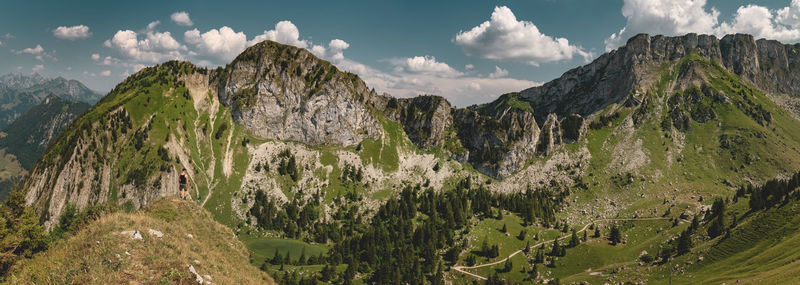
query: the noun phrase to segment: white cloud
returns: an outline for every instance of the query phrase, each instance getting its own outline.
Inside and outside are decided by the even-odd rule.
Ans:
[[[626,26],[618,32],[613,34],[605,40],[605,47],[607,51],[614,49],[622,45],[632,36],[639,33],[659,34],[672,36],[690,33],[712,34],[719,37],[733,33],[746,33],[758,38],[774,39],[786,42],[795,42],[800,40],[800,0],[793,0],[789,6],[774,10],[762,6],[754,5],[740,6],[732,17],[731,22],[723,22],[719,20],[720,13],[713,7],[706,7],[706,0],[625,0],[622,10],[622,14],[627,20]]]
[[[88,26],[82,25],[73,26],[69,27],[65,26],[60,26],[53,30],[53,35],[58,38],[63,39],[72,40],[83,39],[91,37],[92,35]]]
[[[7,33],[4,35],[5,39],[14,39],[15,37],[15,36],[9,33]]]
[[[533,22],[527,21],[518,21],[513,13],[508,7],[503,6],[495,8],[489,20],[467,31],[460,31],[453,40],[467,55],[496,60],[520,60],[535,66],[541,63],[572,59],[576,55],[581,56],[588,60],[593,56],[578,46],[571,45],[566,38],[554,38],[540,32]]]
[[[109,70],[105,70],[101,72],[100,75],[106,77],[110,76],[111,75],[111,71]]]
[[[187,43],[194,45],[200,51],[197,55],[208,56],[228,62],[234,58],[246,48],[256,44],[265,40],[269,40],[302,48],[307,48],[319,56],[325,57],[331,59],[341,58],[341,51],[345,49],[349,46],[346,42],[338,39],[334,39],[329,43],[327,48],[320,45],[312,46],[311,41],[301,40],[298,28],[291,21],[280,21],[275,26],[273,30],[267,30],[248,41],[246,35],[242,32],[237,32],[230,27],[224,26],[219,29],[212,29],[202,34],[198,29],[189,30],[184,33],[184,37]]]
[[[777,11],[777,18],[770,10],[765,7],[754,5],[743,6],[738,8],[731,23],[722,23],[717,29],[717,34],[742,33],[752,34],[757,38],[767,38],[782,41],[795,41],[800,39],[800,31],[797,20],[798,9],[800,9],[800,2],[794,0],[790,6]]]
[[[495,71],[489,74],[489,78],[499,78],[507,76],[509,73],[508,71],[499,67],[500,66],[495,66]]]
[[[103,57],[96,53],[95,53],[91,55],[91,59],[95,62],[95,64],[108,66],[113,65],[119,64],[120,60],[116,58],[109,56]]]
[[[73,70],[72,69],[71,65],[70,67],[69,65],[66,70],[69,71]]]
[[[0,46],[4,46],[4,44],[1,40],[0,42]]]
[[[692,32],[701,33],[713,33],[713,27],[717,24],[719,12],[712,8],[709,12],[705,8],[706,0],[625,0],[622,9],[622,14],[627,20],[626,26],[605,40],[606,50],[608,51],[616,48],[625,43],[627,39],[639,33],[647,33],[669,35],[678,35]]]
[[[307,40],[301,40],[300,33],[296,26],[287,20],[276,24],[274,30],[269,30],[249,40],[243,32],[238,32],[227,26],[201,33],[197,28],[184,32],[185,41],[193,48],[187,53],[197,64],[209,66],[221,60],[228,62],[248,47],[264,40],[271,40],[307,49],[317,56],[331,62],[341,70],[356,73],[370,86],[375,88],[378,92],[387,92],[395,96],[408,97],[423,94],[437,94],[447,98],[456,105],[461,106],[489,101],[504,93],[521,90],[539,84],[531,81],[508,78],[495,78],[472,76],[466,76],[443,62],[439,62],[431,56],[421,56],[409,58],[388,60],[395,67],[388,73],[347,58],[344,53],[351,45],[342,39],[334,39],[325,44],[315,44]]]
[[[160,26],[160,21],[158,20],[151,22],[147,25],[146,30],[147,31],[151,31],[155,30],[155,29],[159,24]]]
[[[188,49],[172,37],[170,32],[158,32],[153,29],[158,25],[158,21],[150,23],[147,28],[143,33],[143,39],[139,39],[140,34],[131,30],[118,30],[112,38],[104,42],[105,46],[116,50],[127,58],[137,62],[158,63],[166,60],[183,58],[181,51]]]
[[[290,21],[279,21],[273,30],[267,30],[262,34],[257,36],[251,41],[249,45],[253,45],[264,40],[270,40],[284,44],[291,45],[302,48],[305,48],[310,45],[308,41],[299,39],[299,29]]]
[[[793,28],[800,28],[800,0],[792,0],[790,6],[777,10],[776,15],[776,21],[782,24],[789,26]]]
[[[40,64],[36,65],[35,64],[32,68],[32,71],[35,72],[39,72],[43,70],[44,70],[44,65]]]
[[[198,29],[189,30],[184,33],[184,37],[187,43],[194,45],[198,49],[205,54],[216,57],[225,61],[230,61],[245,49],[248,45],[246,35],[242,32],[236,32],[230,27],[224,26],[218,30],[213,29],[201,34]]]
[[[390,61],[395,65],[394,72],[413,74],[425,74],[446,77],[456,77],[464,74],[456,70],[445,63],[436,61],[435,57],[429,56],[416,56],[411,58],[399,59],[394,59]]]
[[[465,69],[469,70],[474,69],[474,65],[472,64],[466,64],[465,67]]]
[[[323,46],[319,45],[313,45],[310,51],[319,57],[326,59],[331,61],[338,62],[344,59],[343,51],[349,47],[348,43],[340,39],[332,39],[328,44],[327,48]]]
[[[22,50],[15,52],[18,54],[26,53],[28,54],[37,55],[42,54],[42,53],[44,50],[41,45],[38,45],[38,43],[35,47],[31,48],[26,48]]]
[[[188,13],[184,11],[180,11],[174,13],[170,15],[171,20],[177,24],[183,26],[193,26],[193,23],[190,18]]]

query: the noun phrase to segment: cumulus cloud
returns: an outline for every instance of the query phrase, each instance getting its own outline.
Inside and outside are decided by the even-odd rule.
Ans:
[[[670,35],[678,35],[692,32],[701,33],[711,33],[718,20],[719,12],[713,8],[709,10],[705,9],[706,0],[625,0],[622,9],[622,14],[627,20],[627,24],[618,32],[613,34],[605,40],[606,51],[614,49],[625,43],[627,39],[639,33],[646,33]]]
[[[69,27],[65,26],[60,26],[53,30],[53,35],[58,38],[63,39],[71,40],[84,39],[91,37],[92,35],[88,26],[82,25],[78,25]]]
[[[499,78],[507,76],[509,73],[508,71],[499,67],[500,66],[495,66],[495,71],[489,74],[489,78]]]
[[[111,75],[111,71],[109,70],[105,70],[101,72],[100,75],[106,77],[110,76]]]
[[[797,41],[800,37],[800,31],[797,20],[800,7],[800,1],[794,0],[790,6],[777,11],[777,15],[765,7],[754,5],[750,5],[739,7],[731,23],[723,23],[717,28],[716,33],[720,35],[732,33],[744,33],[751,34],[758,38],[767,38],[782,41]]]
[[[184,11],[180,11],[174,13],[170,15],[171,20],[177,24],[183,26],[193,26],[193,23],[190,18],[188,13]]]
[[[116,65],[120,64],[120,60],[116,58],[109,56],[103,57],[96,53],[95,53],[91,55],[91,59],[95,62],[95,64],[107,66]]]
[[[26,53],[28,54],[37,55],[42,54],[44,50],[41,45],[38,45],[38,43],[35,47],[31,48],[26,48],[22,50],[15,52],[18,54]]]
[[[210,55],[228,61],[232,60],[248,46],[246,35],[242,32],[236,32],[230,27],[224,26],[218,30],[213,29],[201,34],[198,29],[189,30],[184,33],[184,37],[187,43],[194,45],[198,49],[205,54]]]
[[[605,41],[605,47],[607,51],[614,49],[622,45],[632,36],[639,33],[660,34],[672,36],[690,33],[712,34],[720,37],[732,33],[746,33],[758,38],[774,39],[786,42],[795,42],[800,40],[800,0],[793,0],[789,6],[774,10],[757,5],[740,6],[729,22],[723,22],[719,20],[720,13],[713,7],[706,7],[706,0],[624,0],[622,12],[627,21],[626,25],[620,31],[609,36]]]
[[[474,68],[474,65],[472,64],[466,64],[465,67],[465,69],[470,70]]]
[[[310,44],[305,40],[300,40],[298,28],[290,21],[280,21],[275,26],[273,30],[267,30],[262,34],[255,37],[249,44],[252,45],[265,40],[270,40],[281,43],[296,46],[302,48],[306,48]]]
[[[555,38],[541,33],[535,24],[529,21],[518,21],[516,17],[508,7],[503,6],[495,8],[489,20],[467,31],[460,31],[453,40],[467,55],[496,60],[521,60],[537,67],[540,63],[572,59],[576,55],[588,60],[593,56],[579,46],[571,45],[566,38]]]
[[[462,75],[463,73],[456,70],[445,63],[436,61],[436,58],[432,56],[416,56],[410,58],[390,60],[395,67],[394,68],[395,72],[411,74],[422,74],[435,75],[445,77],[456,77]]]
[[[340,39],[332,39],[328,44],[327,48],[323,46],[319,45],[313,45],[310,51],[317,56],[331,61],[338,62],[344,60],[343,51],[350,47],[350,44]]]
[[[219,29],[212,29],[202,34],[198,29],[189,30],[184,33],[184,37],[187,43],[195,46],[199,52],[197,55],[206,56],[225,61],[229,61],[234,58],[246,48],[256,44],[265,40],[269,40],[302,48],[307,48],[319,56],[331,59],[342,59],[341,51],[348,48],[349,44],[342,40],[335,39],[330,42],[327,47],[320,45],[312,45],[310,41],[300,39],[300,33],[297,27],[291,21],[281,21],[276,24],[272,30],[266,30],[261,34],[254,37],[250,40],[247,40],[247,36],[242,32],[237,32],[230,27],[224,26]]]
[[[35,72],[39,72],[43,70],[44,70],[44,65],[40,64],[39,64],[32,66],[32,71]]]
[[[254,37],[249,40],[246,34],[226,26],[204,32],[194,29],[184,32],[185,42],[193,48],[186,54],[200,65],[212,65],[220,61],[227,62],[234,58],[246,48],[264,40],[270,40],[307,49],[317,56],[334,64],[341,70],[356,73],[370,86],[381,92],[387,92],[395,96],[408,97],[423,94],[437,94],[445,97],[458,106],[481,103],[491,100],[502,94],[527,88],[540,84],[532,81],[506,78],[508,71],[496,68],[493,79],[487,76],[468,76],[431,56],[421,56],[388,60],[392,68],[387,72],[379,70],[346,57],[345,52],[351,45],[342,39],[335,39],[323,44],[315,44],[308,40],[302,40],[299,29],[289,21],[280,21],[274,28]],[[98,54],[98,60],[103,58]]]
[[[0,46],[4,46],[4,44],[1,40],[0,42]]]
[[[172,59],[182,59],[184,55],[180,52],[188,49],[172,37],[171,32],[158,32],[153,29],[158,25],[158,21],[150,23],[145,31],[140,34],[131,30],[118,30],[112,38],[104,42],[105,46],[116,50],[121,54],[131,60],[138,62],[156,63]],[[141,34],[143,39],[139,39]]]

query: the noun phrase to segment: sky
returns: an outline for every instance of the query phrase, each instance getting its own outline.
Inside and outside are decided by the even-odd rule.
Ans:
[[[264,40],[272,40],[304,48],[344,70],[356,73],[377,91],[400,97],[433,94],[444,96],[458,107],[487,102],[503,94],[537,86],[624,44],[627,39],[638,33],[680,35],[692,32],[721,36],[732,33],[745,33],[789,43],[800,42],[800,0],[623,0],[417,1],[356,0],[352,1],[31,1],[5,0],[0,3],[0,73],[39,73],[46,76],[80,80],[94,90],[105,92],[143,67],[174,59],[187,60],[204,67],[224,66],[247,47]]]

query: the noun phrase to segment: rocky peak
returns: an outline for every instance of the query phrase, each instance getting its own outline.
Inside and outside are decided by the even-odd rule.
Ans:
[[[220,73],[217,89],[221,103],[231,108],[234,121],[243,126],[257,136],[264,138],[297,141],[313,145],[330,144],[347,146],[356,144],[365,138],[376,138],[382,135],[382,129],[372,107],[368,102],[377,95],[355,74],[340,71],[329,62],[319,59],[305,49],[280,44],[270,41],[265,41],[248,48]]]

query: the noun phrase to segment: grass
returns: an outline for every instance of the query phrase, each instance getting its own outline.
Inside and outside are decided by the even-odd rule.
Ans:
[[[129,282],[159,284],[192,284],[195,277],[187,270],[190,264],[202,275],[210,275],[214,283],[225,284],[237,284],[274,283],[271,277],[249,264],[247,248],[240,242],[230,238],[233,234],[230,229],[214,221],[210,213],[191,203],[172,198],[165,198],[154,203],[145,209],[134,213],[115,213],[102,217],[71,237],[55,244],[49,250],[15,266],[9,276],[9,282],[24,284],[72,283],[89,284],[117,284]],[[118,233],[129,230],[138,230],[142,232],[143,240],[134,240]],[[160,238],[148,233],[149,228],[161,231],[165,235]]]
[[[265,260],[271,259],[274,255],[276,250],[284,257],[289,253],[292,261],[297,261],[300,257],[304,248],[306,252],[306,258],[313,256],[318,256],[328,251],[327,247],[323,245],[310,244],[299,240],[274,238],[260,238],[244,235],[239,238],[247,247],[251,254],[251,261],[254,266],[261,266]]]

